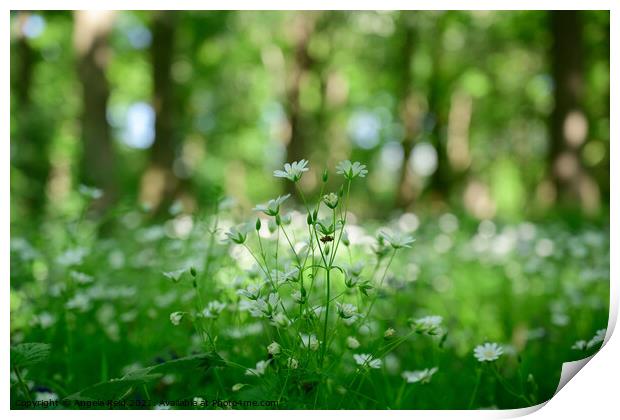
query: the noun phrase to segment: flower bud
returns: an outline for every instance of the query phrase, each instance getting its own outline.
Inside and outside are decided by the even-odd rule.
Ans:
[[[326,168],[323,173],[322,178],[323,183],[326,183],[328,179],[328,172]]]
[[[261,227],[261,222],[260,218],[257,218],[255,227],[257,232],[258,231],[259,231]]]
[[[195,278],[197,276],[197,272],[196,268],[192,266],[191,268],[190,266],[190,272],[191,276]]]

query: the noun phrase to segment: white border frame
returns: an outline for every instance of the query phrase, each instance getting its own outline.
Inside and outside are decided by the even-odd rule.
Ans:
[[[616,241],[619,237],[617,220],[611,217],[610,318],[604,347],[587,363],[574,362],[570,367],[573,371],[569,379],[583,367],[578,380],[568,381],[564,388],[548,402],[529,408],[513,410],[481,411],[396,411],[390,414],[400,418],[414,416],[420,418],[505,418],[521,416],[535,412],[535,418],[582,418],[587,415],[609,419],[609,413],[617,412],[618,400],[616,393],[619,368],[620,342],[611,336],[618,316],[618,265]],[[4,41],[0,47],[4,65],[0,66],[2,77],[0,99],[4,105],[0,124],[6,136],[0,147],[0,272],[5,284],[0,291],[6,318],[2,324],[0,371],[9,372],[10,320],[8,314],[10,306],[10,216],[10,135],[9,131],[10,117],[10,22],[9,11],[15,9],[51,9],[64,10],[87,9],[149,10],[164,9],[197,10],[222,7],[222,3],[179,0],[172,4],[159,0],[111,0],[99,5],[73,0],[59,0],[52,3],[28,0],[20,1],[9,0],[3,3],[5,13],[1,22]],[[574,9],[611,10],[611,26],[610,75],[618,74],[618,4],[605,0],[576,1],[566,0],[561,2],[524,0],[499,2],[486,0],[469,1],[457,0],[435,0],[422,3],[413,3],[400,0],[367,1],[317,0],[302,3],[280,0],[273,0],[254,4],[246,0],[229,0],[225,4],[227,10],[253,10],[257,9],[276,10],[315,10],[319,9],[346,10],[395,10],[404,9],[427,10],[461,9],[466,10],[515,10]],[[291,415],[286,411],[231,411],[183,411],[181,415],[202,420],[206,416],[239,419],[249,414],[255,418],[283,418]],[[180,411],[119,411],[115,415],[131,417],[149,415],[160,418],[177,416]],[[612,191],[610,199],[610,215],[619,209],[614,180],[618,179],[619,169],[612,164],[610,165]],[[337,415],[354,417],[359,420],[381,415],[381,411],[339,411]],[[78,411],[50,411],[43,414],[52,418],[82,418],[85,413]],[[612,78],[610,115],[617,115],[618,86]],[[1,381],[3,408],[9,411],[9,380]],[[37,418],[43,411],[13,411],[9,415],[19,418]],[[610,137],[618,139],[619,130],[614,118],[610,118]],[[295,416],[304,419],[315,418],[315,411],[295,411]],[[89,411],[87,415],[92,418],[103,418],[110,413],[106,411]],[[617,147],[612,140],[610,145],[611,161],[617,161]]]

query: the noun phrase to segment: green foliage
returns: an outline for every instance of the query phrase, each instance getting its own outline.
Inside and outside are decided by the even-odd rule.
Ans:
[[[49,344],[41,343],[21,343],[11,347],[11,368],[23,368],[32,366],[40,363],[46,360],[50,356],[51,347]]]
[[[127,398],[136,387],[152,382],[169,373],[199,375],[201,371],[205,372],[211,368],[225,366],[225,362],[216,352],[202,354],[189,356],[182,358],[169,361],[156,365],[132,371],[121,378],[99,383],[65,397],[66,400],[77,401],[120,400]]]

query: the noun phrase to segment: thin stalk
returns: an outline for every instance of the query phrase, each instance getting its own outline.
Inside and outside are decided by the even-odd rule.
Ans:
[[[370,314],[373,308],[377,298],[379,290],[382,286],[385,279],[386,275],[393,260],[397,250],[395,249],[394,249],[392,254],[387,265],[386,266],[378,287],[377,291],[374,295],[368,310],[363,319],[361,324],[364,325],[363,324],[366,320]]]
[[[482,369],[478,368],[477,371],[477,376],[476,381],[473,392],[471,396],[470,401],[468,407],[469,410],[473,407],[479,386],[481,381]]]
[[[14,372],[23,391],[25,395],[31,403],[33,400],[28,387],[24,381],[21,375],[18,367],[14,367]]]

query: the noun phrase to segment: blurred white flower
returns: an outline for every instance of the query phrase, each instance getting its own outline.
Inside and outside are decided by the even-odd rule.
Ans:
[[[394,336],[396,332],[395,329],[391,328],[388,328],[384,333],[384,338],[388,339]]]
[[[186,271],[185,269],[175,270],[177,271],[164,272],[162,273],[163,275],[174,283],[178,283],[181,279],[183,275]]]
[[[202,312],[201,315],[206,318],[215,319],[219,317],[222,311],[226,308],[226,304],[220,302],[216,300],[215,301],[209,302]]]
[[[94,200],[101,198],[103,196],[103,192],[102,190],[97,188],[91,187],[81,184],[78,188],[79,193],[88,198]]]
[[[289,198],[291,194],[288,194],[284,196],[279,196],[275,199],[270,200],[266,203],[257,205],[253,210],[262,212],[269,216],[278,216],[281,204]]]
[[[36,392],[35,395],[35,401],[57,401],[58,399],[58,395],[52,392]]]
[[[251,300],[255,300],[259,298],[261,287],[255,284],[250,284],[245,288],[247,289],[243,289],[237,290],[237,294],[245,297]]]
[[[543,257],[543,258],[551,256],[554,252],[555,246],[553,241],[547,238],[543,238],[537,241],[535,249],[536,253],[539,257]]]
[[[382,361],[379,359],[373,358],[372,355],[368,354],[354,354],[353,357],[356,363],[361,366],[367,366],[374,369],[379,369],[382,365]]]
[[[295,302],[301,304],[305,303],[305,296],[303,296],[301,291],[299,290],[294,290],[296,291],[292,292],[291,296]]]
[[[240,383],[234,384],[231,388],[233,392],[236,392],[243,388],[246,384]]]
[[[579,341],[575,342],[571,348],[571,349],[576,350],[585,350],[587,346],[587,342],[584,340],[577,340]]]
[[[276,313],[272,318],[271,322],[274,326],[282,328],[288,327],[291,323],[290,319],[288,319],[286,315],[280,312],[281,313]]]
[[[406,248],[411,248],[411,245],[416,241],[412,236],[398,232],[391,233],[386,231],[381,231],[379,234],[384,240],[388,242],[391,247],[395,249]]]
[[[359,348],[360,344],[358,340],[355,337],[349,336],[346,339],[347,347],[351,349],[355,349]]]
[[[185,313],[177,311],[170,314],[170,320],[173,325],[178,326],[183,318]]]
[[[432,315],[417,319],[413,321],[413,327],[415,331],[421,334],[432,335],[440,335],[442,332],[441,324],[443,319],[441,316],[436,315]]]
[[[267,348],[269,354],[274,355],[274,356],[279,354],[281,351],[281,346],[276,342],[272,342]]]
[[[306,334],[300,334],[301,340],[302,341],[301,346],[303,348],[308,348],[313,351],[319,350],[318,349],[320,344],[315,334],[308,335]]]
[[[264,316],[270,318],[275,314],[277,307],[280,303],[280,299],[275,293],[271,293],[266,300],[263,298],[259,298],[256,300],[251,302],[249,310],[252,315],[256,317],[260,317]]]
[[[402,376],[407,383],[414,383],[418,382],[422,383],[426,383],[430,382],[432,376],[436,373],[438,369],[437,367],[433,367],[433,368],[416,371],[403,371]]]
[[[357,307],[354,305],[347,303],[342,304],[338,302],[336,303],[338,315],[342,318],[345,319],[349,319],[353,318],[357,319],[358,316],[359,318],[359,313],[357,311]]]
[[[590,340],[589,340],[587,344],[587,348],[589,349],[603,342],[605,338],[606,333],[606,329],[601,329],[596,332],[596,333],[594,337]]]
[[[80,272],[71,270],[70,273],[71,278],[80,284],[88,284],[93,282],[94,280],[93,276]]]
[[[288,357],[287,364],[288,368],[293,369],[297,369],[299,364],[297,359]]]
[[[477,346],[474,350],[474,355],[477,360],[481,362],[493,361],[498,359],[504,352],[503,347],[495,343],[490,343],[488,342]]]
[[[225,234],[229,240],[237,244],[244,244],[247,238],[247,234],[248,230],[246,225],[240,225],[238,226],[234,226],[229,229]]]
[[[85,312],[90,309],[91,305],[91,300],[89,296],[83,293],[77,292],[75,296],[68,301],[64,306],[68,309],[76,309],[81,312]]]
[[[252,376],[262,376],[265,372],[271,360],[268,360],[264,361],[260,361],[256,363],[256,367],[253,369],[247,369],[245,373],[245,375]]]

